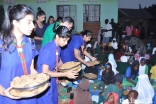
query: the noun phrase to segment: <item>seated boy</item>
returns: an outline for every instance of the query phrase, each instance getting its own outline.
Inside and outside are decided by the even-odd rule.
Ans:
[[[138,92],[134,90],[131,90],[128,95],[128,99],[123,100],[122,103],[123,104],[138,104],[140,103],[136,100],[138,96]]]

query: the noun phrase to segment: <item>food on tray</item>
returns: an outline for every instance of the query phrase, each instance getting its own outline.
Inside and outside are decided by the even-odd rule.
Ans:
[[[84,74],[85,77],[89,79],[96,79],[97,77],[97,75],[92,73],[88,73]]]
[[[63,69],[59,69],[59,71],[64,72],[71,70],[72,71],[78,72],[82,69],[80,65],[79,65],[75,67],[67,70]]]
[[[36,86],[49,80],[50,76],[47,74],[41,73],[39,74],[33,74],[27,75],[23,75],[20,77],[15,77],[11,83],[10,84],[11,87],[16,88],[28,88]]]
[[[80,65],[80,62],[69,62],[65,63],[58,68],[60,69],[69,69],[77,66]]]
[[[11,95],[17,97],[26,98],[35,96],[41,93],[47,89],[49,85],[49,83],[45,83],[45,84],[35,89],[31,90],[19,90],[11,89],[10,92]]]
[[[99,64],[101,62],[99,61],[95,60],[97,61],[90,61],[86,62],[93,66]]]

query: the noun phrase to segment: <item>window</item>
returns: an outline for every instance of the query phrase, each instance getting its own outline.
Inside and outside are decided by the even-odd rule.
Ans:
[[[84,5],[83,8],[83,17],[84,17],[83,21],[86,22],[99,22],[100,20],[100,5]]]
[[[74,22],[74,30],[75,32],[77,28],[76,27],[76,21],[77,23],[76,18],[76,5],[58,5],[57,8],[57,16],[60,17],[58,16],[64,17],[69,16],[73,18]]]

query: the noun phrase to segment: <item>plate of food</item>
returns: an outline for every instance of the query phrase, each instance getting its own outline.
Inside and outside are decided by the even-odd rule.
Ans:
[[[85,62],[88,63],[93,66],[96,65],[100,64],[100,61],[96,60],[94,61],[89,61]]]
[[[96,79],[97,77],[97,75],[93,73],[85,73],[84,76],[85,77],[88,79]]]
[[[82,63],[80,62],[75,62],[71,61],[73,62],[67,62],[59,66],[59,70],[68,70],[78,66]]]
[[[16,97],[27,98],[33,97],[38,95],[42,93],[48,88],[50,84],[48,82],[43,85],[35,89],[31,90],[19,90],[11,89],[10,92],[11,95]]]
[[[33,74],[27,75],[23,75],[20,77],[15,77],[10,83],[10,87],[11,85],[12,89],[17,90],[32,90],[37,88],[43,85],[49,81],[50,77],[48,74],[42,73],[38,73],[40,74]]]

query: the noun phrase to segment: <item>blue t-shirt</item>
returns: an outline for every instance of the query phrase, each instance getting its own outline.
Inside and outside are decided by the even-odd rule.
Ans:
[[[56,51],[58,48],[58,54],[59,52],[58,57],[59,59],[60,57],[60,49],[61,51],[60,47],[57,47],[55,42],[53,39],[52,41],[48,43],[44,46],[41,48],[38,58],[37,67],[38,72],[41,73],[42,71],[42,65],[44,64],[49,66],[49,70],[54,71],[54,69],[56,66]]]
[[[59,61],[60,53],[60,49],[61,51],[60,47],[56,46],[56,44],[54,40],[51,40],[53,41],[46,44],[41,48],[38,58],[37,67],[37,71],[40,73],[42,73],[42,65],[44,65],[44,64],[49,66],[49,70],[51,71],[55,71],[56,63],[56,51],[58,48],[58,59]],[[50,104],[58,104],[58,90],[57,92],[58,88],[57,90],[56,78],[51,78],[50,81],[50,88],[38,98],[38,104],[49,104],[50,101]]]
[[[136,76],[134,75],[132,75],[131,72],[131,67],[129,67],[126,69],[125,78],[127,77],[132,79]],[[138,74],[137,73],[137,75],[138,75]]]
[[[80,48],[84,43],[83,37],[80,35],[75,35],[71,37],[71,39],[67,45],[68,46],[63,47],[61,53],[61,59],[63,63],[72,61],[76,61],[76,59],[74,53],[74,49],[75,49],[79,50]]]
[[[10,44],[9,49],[9,51],[4,51],[4,47],[1,48],[2,54],[1,53],[2,58],[1,60],[0,77],[0,83],[6,90],[9,86],[10,88],[10,83],[15,77],[24,75],[23,68],[21,63],[21,59],[20,58],[16,47],[12,44]],[[32,48],[32,43],[30,41],[27,37],[23,36],[23,41],[21,42],[25,42],[25,44],[23,48],[23,52],[25,59],[28,72],[29,75],[30,73],[30,68],[32,61],[34,58],[38,53],[37,49],[36,48],[34,44],[33,49]],[[35,99],[24,99],[16,100],[10,99],[6,97],[0,95],[0,104],[37,104],[37,100]],[[2,40],[0,40],[0,44],[2,45]]]
[[[45,32],[46,28],[50,25],[49,23],[45,23],[43,27]]]

